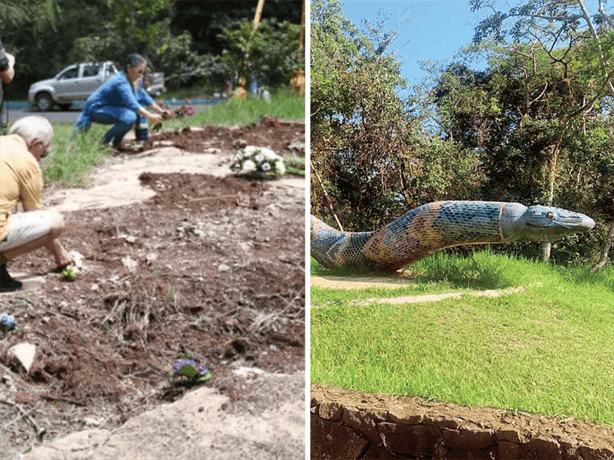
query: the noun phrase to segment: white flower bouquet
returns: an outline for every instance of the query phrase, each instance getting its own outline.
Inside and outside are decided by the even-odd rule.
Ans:
[[[235,161],[231,167],[239,174],[244,175],[249,175],[258,178],[265,178],[275,176],[282,176],[285,172],[285,167],[282,158],[270,149],[262,147],[248,146],[235,156]]]

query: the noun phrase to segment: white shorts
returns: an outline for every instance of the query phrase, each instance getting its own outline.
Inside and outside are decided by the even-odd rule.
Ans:
[[[50,233],[54,213],[46,211],[31,211],[29,212],[22,212],[11,215],[9,221],[9,231],[5,239],[0,242],[0,252],[19,247],[43,237]]]

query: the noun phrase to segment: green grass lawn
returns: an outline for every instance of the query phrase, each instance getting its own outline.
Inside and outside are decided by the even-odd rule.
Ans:
[[[74,124],[64,123],[52,123],[54,130],[54,139],[52,153],[44,160],[43,168],[45,185],[57,184],[69,187],[78,187],[86,185],[93,167],[112,155],[108,148],[100,145],[99,140],[110,127],[94,124],[86,134],[74,136]],[[179,129],[189,126],[199,126],[211,124],[227,125],[242,125],[259,121],[263,116],[292,120],[305,120],[305,99],[294,93],[281,91],[276,93],[270,101],[250,97],[244,101],[228,100],[219,104],[209,106],[204,110],[182,120],[176,119],[165,121],[162,129]],[[288,173],[304,176],[304,158],[293,157],[285,159]]]
[[[311,288],[311,382],[376,393],[403,394],[471,406],[484,406],[590,420],[609,426],[614,425],[614,358],[613,339],[614,271],[610,268],[594,275],[585,267],[559,267],[484,253],[476,253],[473,257],[463,258],[440,254],[424,259],[410,268],[416,274],[415,283],[401,289],[336,290]],[[523,286],[521,291],[494,298],[465,296],[434,302],[395,304],[378,303],[360,304],[355,299],[384,298],[442,292],[470,291]],[[312,275],[330,273],[312,260]]]

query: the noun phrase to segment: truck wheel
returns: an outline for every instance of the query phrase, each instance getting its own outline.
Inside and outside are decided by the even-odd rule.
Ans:
[[[46,111],[50,110],[53,106],[53,101],[51,97],[48,93],[39,93],[35,98],[35,104],[38,110],[41,111]]]

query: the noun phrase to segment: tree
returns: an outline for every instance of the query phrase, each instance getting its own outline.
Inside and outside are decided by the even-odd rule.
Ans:
[[[56,54],[47,49],[48,37],[54,34],[57,43],[58,26],[61,22],[60,10],[56,1],[48,0],[38,0],[27,2],[12,0],[2,0],[0,4],[0,17],[2,21],[1,39],[8,53],[15,55],[19,72],[17,76],[10,85],[6,87],[5,100],[11,99],[13,95],[28,88],[28,76],[39,71],[37,67],[50,68],[55,68],[55,58]],[[63,50],[61,42],[57,48]]]
[[[272,87],[287,86],[295,71],[304,68],[304,59],[303,54],[299,49],[299,44],[298,40],[300,25],[273,19],[263,19],[252,38],[253,22],[249,19],[245,18],[234,26],[224,29],[219,37],[224,49],[221,58],[221,63],[226,66],[226,74],[233,76],[238,75],[251,39],[250,57],[246,74],[263,86]]]
[[[222,30],[235,27],[241,19],[253,17],[254,3],[241,0],[230,0],[222,2],[195,2],[171,0],[30,0],[0,0],[1,36],[8,51],[16,55],[18,75],[6,90],[7,99],[25,98],[29,84],[52,76],[67,65],[84,60],[110,60],[121,62],[127,54],[137,52],[146,56],[154,70],[164,72],[168,87],[190,86],[197,84],[206,90],[219,91],[220,79],[229,79],[228,70],[220,61],[224,46],[218,37]],[[267,0],[263,15],[266,20],[288,21],[297,25],[301,18],[302,0]]]
[[[407,84],[400,74],[400,63],[389,50],[396,32],[385,29],[385,16],[374,26],[368,25],[368,38],[343,16],[339,1],[312,1],[311,50],[311,152],[313,177],[311,191],[312,212],[322,217],[330,215],[332,206],[342,225],[352,230],[369,230],[387,223],[415,206],[444,197],[469,198],[479,183],[480,173],[476,158],[471,151],[459,151],[451,144],[438,139],[426,140],[420,137],[417,124],[409,116],[397,90]]]
[[[489,38],[500,44],[508,40],[515,44],[532,43],[548,54],[551,64],[568,66],[572,63],[568,58],[572,49],[579,48],[580,52],[574,54],[578,71],[573,76],[583,84],[591,87],[593,91],[590,97],[577,101],[575,109],[560,117],[559,122],[560,135],[552,145],[550,160],[550,190],[554,191],[554,181],[557,175],[557,168],[561,142],[572,120],[584,116],[600,103],[605,95],[614,96],[614,86],[612,82],[614,75],[614,53],[612,40],[614,23],[612,14],[606,14],[604,0],[598,0],[598,10],[591,15],[582,0],[547,0],[538,2],[531,0],[511,8],[506,12],[497,11],[493,0],[471,0],[472,10],[488,8],[494,12],[482,21],[476,29],[474,39],[477,44]],[[614,222],[602,250],[600,264],[594,266],[595,271],[605,264],[614,234]],[[561,48],[568,50],[561,55],[556,51]],[[545,251],[545,257],[549,256],[549,245]]]
[[[582,112],[582,116],[574,115],[583,101],[593,98],[595,90],[578,75],[582,70],[574,63],[575,55],[583,51],[579,47],[572,50],[560,50],[553,54],[561,57],[567,52],[568,65],[552,65],[550,55],[536,45],[521,45],[507,49],[493,46],[491,50],[491,64],[486,70],[477,72],[460,63],[451,64],[439,77],[438,83],[432,92],[432,100],[437,109],[442,137],[456,142],[460,149],[471,149],[481,156],[486,177],[482,193],[482,199],[500,201],[517,201],[529,204],[548,202],[556,196],[556,205],[596,215],[603,212],[603,197],[608,195],[610,181],[596,173],[598,164],[601,170],[607,170],[612,158],[611,147],[603,140],[612,129],[609,122],[609,112],[603,98]],[[581,245],[590,253],[594,242],[591,236],[583,236],[557,243],[559,252],[567,261],[577,257],[571,247]]]

